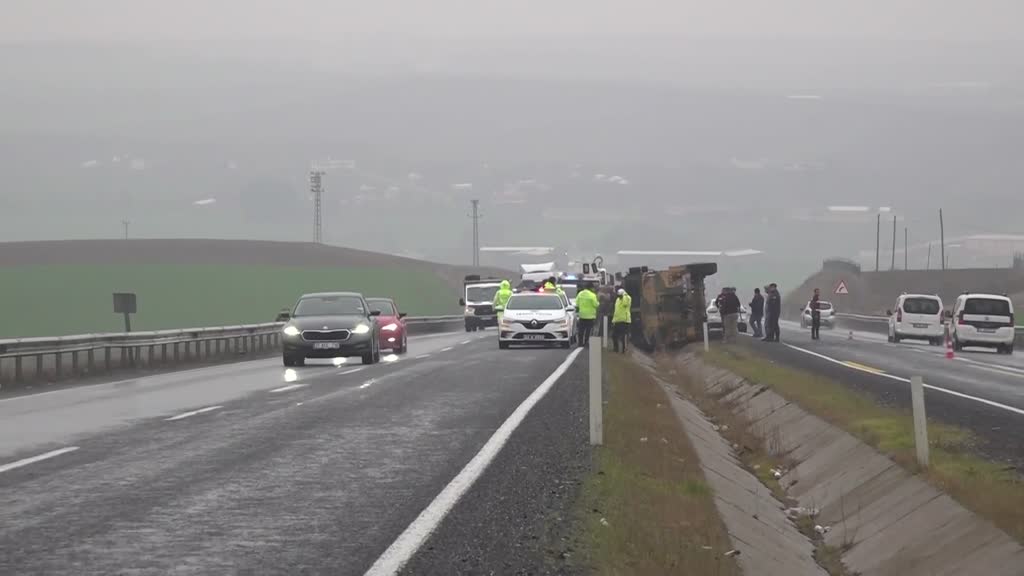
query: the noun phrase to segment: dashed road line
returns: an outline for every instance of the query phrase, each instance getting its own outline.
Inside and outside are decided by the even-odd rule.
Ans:
[[[465,340],[460,342],[460,345],[463,345],[471,343],[471,340]]]
[[[218,405],[216,406],[212,406],[188,412],[183,413],[172,417],[166,418],[166,421],[174,421],[209,412],[222,408],[223,406]]]
[[[454,348],[452,347],[445,347],[447,348],[443,348],[439,351],[443,352],[446,352],[451,350]]]
[[[361,367],[360,368],[356,368],[338,372],[338,375],[346,375],[356,373],[365,369],[365,368]]]
[[[843,363],[852,368],[871,373],[880,374],[884,374],[885,371],[866,365],[851,361],[845,361]]]
[[[377,379],[370,379],[359,386],[359,389],[365,389],[369,387],[375,383]]]
[[[294,384],[286,386],[270,390],[270,393],[278,393],[285,392],[293,390],[307,386],[306,384]]]
[[[423,354],[415,357],[415,359],[424,359],[430,357],[430,354]]]
[[[5,472],[19,468],[38,462],[52,458],[78,450],[78,446],[73,446],[52,451],[32,457],[5,464],[0,466],[0,473]]]

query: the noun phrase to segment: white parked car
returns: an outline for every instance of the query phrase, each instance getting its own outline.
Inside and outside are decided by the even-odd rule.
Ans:
[[[821,327],[832,330],[835,326],[835,309],[831,302],[819,300],[820,322]],[[809,300],[803,309],[800,324],[802,328],[810,328],[812,324],[812,318]]]
[[[916,339],[929,341],[933,345],[941,345],[945,337],[945,331],[942,299],[936,295],[912,294],[902,294],[897,300],[893,309],[886,312],[889,317],[888,338],[889,342],[897,343],[905,339]]]
[[[1001,353],[1012,354],[1014,349],[1015,329],[1013,303],[1008,297],[999,295],[966,293],[958,297],[951,313],[950,334],[954,348],[958,351],[967,346],[987,347],[994,348]]]
[[[713,301],[706,309],[706,313],[709,332],[720,331],[724,331],[724,324],[720,312]],[[749,310],[742,304],[741,309],[737,323],[737,330],[742,333],[746,333],[749,314]]]
[[[506,304],[502,320],[499,326],[499,348],[505,349],[514,344],[541,344],[550,346],[554,345],[569,348],[574,338],[574,319],[567,306],[568,302],[564,296],[554,293],[532,292],[519,292],[513,294]]]

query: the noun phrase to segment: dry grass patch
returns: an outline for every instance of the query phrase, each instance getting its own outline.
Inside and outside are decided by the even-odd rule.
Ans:
[[[626,574],[728,576],[741,574],[734,560],[722,555],[732,547],[726,530],[716,510],[712,491],[706,482],[696,454],[662,389],[644,369],[626,358],[605,353],[605,372],[608,384],[608,400],[604,412],[604,446],[598,449],[596,471],[585,483],[579,507],[585,560],[592,573],[604,575]]]
[[[928,425],[931,468],[922,471],[916,463],[912,417],[910,411],[878,405],[870,395],[852,390],[829,378],[774,363],[753,351],[735,348],[728,350],[714,349],[704,357],[707,361],[741,376],[750,382],[767,386],[787,399],[874,447],[911,472],[916,473],[972,511],[989,520],[1020,542],[1024,542],[1024,481],[1013,471],[975,455],[969,450],[976,440],[968,430],[931,421]]]

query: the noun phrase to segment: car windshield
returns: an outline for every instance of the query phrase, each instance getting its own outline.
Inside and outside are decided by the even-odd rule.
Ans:
[[[1000,299],[978,298],[971,298],[966,301],[964,308],[964,313],[971,315],[1002,316],[1011,316],[1009,301]]]
[[[920,314],[935,315],[939,313],[941,308],[939,301],[933,298],[907,298],[903,304],[903,312],[910,314]]]
[[[568,298],[572,299],[576,297],[579,288],[575,285],[560,285],[563,291]]]
[[[366,311],[362,299],[356,296],[312,296],[301,298],[294,310],[293,317],[310,316],[364,315]]]
[[[490,285],[486,286],[467,286],[466,291],[466,302],[492,302],[500,286],[498,285]]]
[[[367,303],[371,311],[378,311],[383,316],[396,316],[395,306],[390,301],[384,300],[368,300]]]
[[[528,294],[518,294],[512,296],[506,305],[506,310],[559,310],[564,308],[561,298],[556,295]]]

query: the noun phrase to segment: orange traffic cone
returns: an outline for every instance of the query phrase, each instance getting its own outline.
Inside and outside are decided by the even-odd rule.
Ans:
[[[946,342],[946,352],[945,357],[948,359],[954,359],[954,349],[952,344],[952,340],[949,333],[948,326],[945,332],[946,336],[945,338]]]

